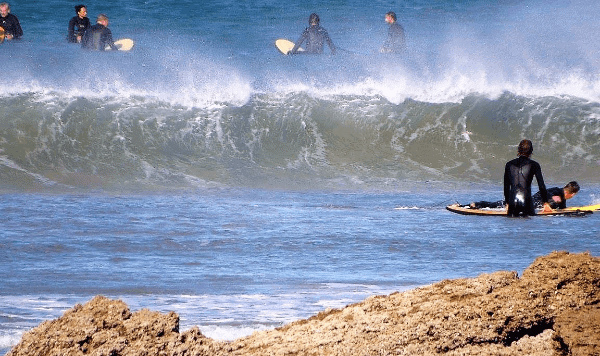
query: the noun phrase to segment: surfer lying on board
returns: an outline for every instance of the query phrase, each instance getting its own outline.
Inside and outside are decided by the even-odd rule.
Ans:
[[[577,194],[580,189],[580,187],[576,181],[571,181],[562,188],[558,187],[554,187],[547,189],[548,195],[548,203],[552,209],[566,209],[566,200],[570,199]],[[473,202],[468,205],[471,209],[479,209],[486,208],[495,209],[506,208],[506,204],[505,200],[495,201],[496,202],[484,201]],[[540,192],[536,192],[532,197],[535,208],[540,209],[544,207]]]
[[[108,27],[109,20],[107,16],[101,13],[97,18],[97,24],[92,26],[85,31],[81,41],[82,45],[82,48],[87,49],[99,51],[104,51],[106,46],[108,46],[113,50],[118,50],[118,47],[114,43],[112,36],[112,33]]]
[[[320,21],[319,17],[316,13],[312,13],[309,18],[309,27],[305,29],[289,54],[307,53],[308,54],[322,54],[323,52],[324,43],[327,42],[332,54],[336,54],[336,49],[326,30],[319,25]],[[298,51],[303,42],[306,42],[305,50],[301,52]]]
[[[20,23],[17,17],[10,13],[10,5],[3,1],[0,5],[0,26],[4,29],[5,33],[5,37],[7,40],[18,39],[23,35],[23,31],[21,27]]]

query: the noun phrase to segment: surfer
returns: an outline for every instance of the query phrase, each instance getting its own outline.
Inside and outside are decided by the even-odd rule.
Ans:
[[[531,141],[526,139],[521,141],[518,147],[518,157],[506,163],[504,177],[504,200],[493,202],[482,201],[471,203],[470,208],[478,209],[485,208],[496,208],[507,207],[507,216],[528,216],[535,215],[536,199],[539,206],[543,207],[543,211],[548,212],[553,210],[548,202],[548,193],[544,183],[540,165],[535,161],[531,160],[530,157],[533,152],[533,147]],[[534,177],[536,178],[539,189],[535,200],[531,194],[531,185]],[[553,200],[552,196],[549,200]]]
[[[580,187],[576,181],[571,181],[562,188],[558,187],[554,187],[547,189],[548,194],[548,198],[547,202],[552,209],[566,209],[566,200],[570,199],[578,193],[580,189]],[[541,208],[543,205],[543,201],[541,196],[541,192],[538,192],[533,195],[534,204],[537,208]]]
[[[312,13],[309,18],[309,26],[304,30],[299,39],[289,53],[292,54],[297,54],[302,43],[306,41],[305,51],[299,53],[322,54],[323,52],[324,43],[327,42],[332,54],[336,54],[336,49],[326,30],[319,25],[320,21],[319,17],[316,13]]]
[[[118,47],[113,43],[112,33],[108,27],[109,20],[107,16],[101,13],[97,18],[97,24],[90,27],[85,31],[81,41],[82,45],[82,48],[87,49],[99,51],[104,51],[106,46],[108,46],[114,50],[118,50]]]
[[[380,50],[381,53],[402,53],[405,49],[405,39],[404,30],[401,25],[397,23],[397,18],[395,12],[391,11],[385,14],[385,22],[389,24],[388,36],[381,49]]]
[[[82,37],[84,33],[91,25],[89,18],[87,16],[87,9],[85,5],[76,5],[75,7],[76,15],[69,21],[68,30],[68,36],[67,40],[71,43],[77,43],[81,42]]]
[[[23,35],[23,31],[21,27],[20,23],[17,17],[10,13],[10,5],[3,1],[0,5],[0,25],[5,31],[5,37],[7,40],[18,39]]]
[[[576,181],[571,181],[562,188],[558,187],[547,188],[548,198],[547,202],[551,209],[567,209],[566,200],[570,199],[577,194],[580,189],[580,187]],[[506,203],[503,199],[495,202],[485,201],[472,202],[468,206],[473,209],[482,209],[486,208],[493,209],[506,208]],[[532,196],[534,207],[538,209],[544,208],[544,203],[542,200],[540,190]]]
[[[544,203],[544,210],[552,210],[547,202],[547,191],[544,183],[540,165],[536,161],[529,159],[533,151],[532,141],[525,139],[520,142],[518,149],[518,157],[506,163],[504,177],[504,197],[508,207],[507,212],[508,216],[530,216],[535,215],[534,206],[531,191],[531,186],[534,176],[538,184],[541,199]]]

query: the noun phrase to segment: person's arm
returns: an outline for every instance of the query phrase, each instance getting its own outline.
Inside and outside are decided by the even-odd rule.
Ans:
[[[335,55],[336,53],[336,48],[331,39],[326,31],[325,32],[325,39],[330,49],[332,54]]]
[[[544,182],[542,173],[541,168],[537,162],[536,161],[535,173],[535,177],[538,184],[539,191],[541,195],[541,198],[544,203],[543,206],[544,206],[543,211],[551,211],[552,209],[549,204],[548,201],[548,193]]]
[[[508,162],[505,166],[505,171],[503,180],[504,184],[504,201],[508,204],[510,197],[511,182],[511,178],[509,165]]]
[[[20,23],[17,17],[15,15],[13,18],[15,23],[14,26],[15,32],[14,30],[13,37],[13,38],[17,39],[21,37],[23,35],[23,31],[21,27]]]
[[[388,53],[392,51],[391,49],[393,41],[393,36],[394,36],[392,27],[390,25],[390,27],[388,30],[388,34],[387,38],[384,42],[383,45],[380,50],[381,53]]]
[[[288,54],[297,54],[299,49],[303,42],[307,39],[308,35],[308,29],[304,30],[301,36],[297,41],[292,49],[292,50],[289,51]]]
[[[105,28],[104,32],[103,33],[104,37],[104,41],[102,42],[106,45],[105,46],[108,45],[111,49],[116,51],[117,49],[118,51],[119,47],[115,45],[113,40],[112,33],[109,28]],[[103,48],[100,50],[104,50],[104,47]]]
[[[74,29],[76,20],[77,19],[73,18],[69,21],[68,30],[68,35],[67,40],[72,43],[77,42]]]

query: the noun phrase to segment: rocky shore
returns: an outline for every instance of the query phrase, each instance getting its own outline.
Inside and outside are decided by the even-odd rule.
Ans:
[[[19,343],[9,352],[8,356],[81,355],[175,355],[179,356],[206,355],[497,355],[600,355],[600,259],[586,254],[570,254],[566,252],[556,252],[535,260],[519,277],[516,272],[503,271],[468,279],[445,280],[432,285],[386,296],[375,296],[342,309],[326,310],[306,320],[300,320],[273,330],[262,331],[231,342],[218,341],[206,338],[197,327],[184,332],[179,332],[179,317],[174,313],[163,314],[146,310],[131,312],[123,302],[98,296],[84,305],[77,305],[58,319],[44,322],[24,335]]]

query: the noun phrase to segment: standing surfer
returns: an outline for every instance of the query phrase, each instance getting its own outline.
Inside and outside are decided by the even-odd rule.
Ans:
[[[107,27],[109,22],[108,18],[105,14],[100,14],[97,18],[97,24],[92,26],[86,30],[82,38],[82,48],[94,50],[99,51],[104,51],[106,46],[108,46],[114,50],[118,50],[118,47],[114,44],[112,36],[112,32]]]
[[[91,25],[89,18],[87,16],[87,9],[85,5],[77,5],[75,7],[76,15],[69,21],[68,30],[68,42],[73,43],[80,43],[84,33]]]
[[[293,54],[297,54],[302,43],[306,41],[305,51],[300,53],[319,54],[323,53],[324,42],[327,42],[332,54],[336,54],[336,49],[326,30],[319,25],[320,21],[319,17],[316,13],[312,13],[309,18],[309,26],[303,32],[291,51],[288,53]]]
[[[405,49],[405,37],[404,30],[401,25],[398,24],[396,14],[391,11],[385,14],[385,22],[389,24],[388,36],[382,47],[380,51],[382,53],[402,53]]]

